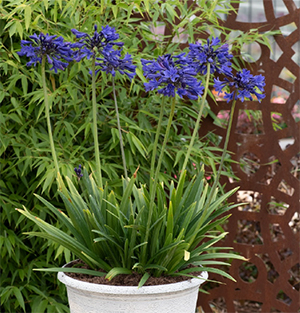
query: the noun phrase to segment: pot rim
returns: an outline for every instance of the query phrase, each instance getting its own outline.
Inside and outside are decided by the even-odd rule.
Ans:
[[[58,272],[58,280],[68,287],[79,289],[83,291],[95,292],[99,293],[112,294],[129,294],[133,295],[150,294],[159,294],[163,292],[170,293],[179,291],[185,289],[190,289],[198,287],[208,279],[208,274],[205,270],[197,278],[193,278],[179,282],[167,284],[148,286],[143,286],[139,288],[136,286],[120,286],[100,284],[92,283],[74,279],[67,275],[63,272]],[[73,262],[69,262],[62,267],[64,267]]]

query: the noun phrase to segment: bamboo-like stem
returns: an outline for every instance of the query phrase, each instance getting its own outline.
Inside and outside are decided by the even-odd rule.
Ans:
[[[128,178],[126,162],[124,150],[124,148],[122,136],[122,132],[120,122],[119,112],[118,107],[116,95],[115,84],[114,77],[112,76],[113,93],[114,99],[115,109],[116,113],[117,123],[119,134],[120,146],[122,159],[125,178],[127,181],[128,179]]]
[[[42,61],[42,81],[44,97],[45,109],[46,120],[47,120],[48,133],[50,144],[51,150],[57,177],[59,174],[59,167],[56,154],[53,137],[52,135],[52,131],[50,119],[50,110],[49,106],[47,89],[46,82],[45,66],[46,60],[46,56],[43,56]]]
[[[190,157],[191,153],[194,143],[197,133],[198,135],[199,126],[201,119],[203,111],[205,104],[205,102],[209,86],[210,76],[210,63],[208,63],[207,68],[206,80],[205,85],[204,93],[201,99],[200,107],[198,115],[194,128],[190,143],[185,158],[180,176],[179,181],[181,180],[182,176],[183,175],[187,165],[188,161]]]
[[[96,91],[96,83],[95,62],[95,58],[93,58],[92,65],[92,106],[93,126],[94,145],[95,151],[96,171],[95,176],[100,188],[103,188],[102,177],[101,163],[99,149],[98,137],[97,118],[97,112]]]

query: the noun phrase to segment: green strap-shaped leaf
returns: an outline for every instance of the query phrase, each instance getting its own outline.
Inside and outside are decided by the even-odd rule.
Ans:
[[[73,252],[73,253],[79,257],[88,264],[91,265],[91,261],[85,257],[83,253],[90,256],[93,261],[93,264],[105,270],[105,271],[109,271],[111,267],[107,263],[102,260],[89,249],[84,245],[79,242],[59,229],[46,222],[35,216],[25,209],[23,210],[18,209],[19,212],[37,224],[42,230],[42,232],[29,232],[24,234],[32,235],[48,239],[61,245]]]
[[[107,274],[105,278],[109,280],[113,279],[116,276],[122,274],[131,274],[132,272],[132,271],[126,268],[118,267],[114,267],[116,268],[112,268]]]
[[[106,275],[108,273],[93,270],[81,268],[77,268],[59,267],[57,268],[55,267],[51,268],[40,268],[32,269],[35,271],[52,272],[56,272],[73,273],[77,273],[90,275],[94,276],[98,276],[102,277]]]
[[[142,287],[146,282],[149,278],[150,276],[151,275],[147,272],[145,273],[144,274],[141,279],[138,285],[138,288]]]

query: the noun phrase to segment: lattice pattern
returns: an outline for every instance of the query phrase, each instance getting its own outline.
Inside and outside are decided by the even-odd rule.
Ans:
[[[292,58],[295,53],[295,45],[300,39],[300,10],[292,0],[283,0],[288,13],[277,18],[274,13],[273,2],[269,0],[263,0],[266,21],[259,23],[246,23],[237,21],[237,15],[230,15],[224,24],[231,29],[246,31],[252,28],[259,28],[263,31],[274,29],[280,29],[284,26],[294,23],[296,29],[287,36],[280,35],[275,37],[276,43],[283,53],[276,61],[269,51],[265,46],[260,46],[261,55],[251,69],[252,74],[262,73],[266,78],[266,97],[261,103],[251,102],[238,103],[234,119],[236,131],[232,133],[228,149],[234,153],[233,160],[244,161],[244,168],[237,164],[233,165],[233,169],[240,181],[236,182],[223,181],[229,189],[240,185],[239,199],[232,199],[236,201],[250,201],[250,205],[235,210],[227,226],[228,236],[224,242],[224,246],[233,246],[235,251],[239,252],[250,260],[246,263],[233,262],[229,272],[238,282],[224,281],[226,285],[211,285],[210,295],[200,294],[199,303],[205,312],[249,312],[240,308],[247,304],[251,312],[300,312],[299,293],[299,282],[294,276],[297,271],[299,280],[300,259],[299,248],[299,228],[293,227],[299,212],[299,195],[300,187],[298,163],[300,147],[300,138],[299,125],[292,116],[292,111],[300,98],[299,83],[300,66]],[[244,132],[242,125],[238,125],[238,116],[243,113],[244,109],[261,111],[262,123],[249,134]],[[212,130],[224,139],[226,129],[217,127],[209,117],[201,129]],[[274,103],[273,97],[274,85],[283,89],[287,96],[286,103]],[[282,115],[282,119],[287,125],[286,129],[278,130],[273,129],[272,115],[275,112]],[[220,101],[217,106],[211,103],[211,108],[216,115],[223,110],[231,110],[227,103]],[[292,137],[291,145],[282,150],[280,139]],[[288,81],[283,78],[282,71],[287,71],[294,81]],[[214,275],[210,275],[210,279],[214,279]],[[255,235],[250,238],[249,233]],[[210,307],[209,302],[215,305]],[[218,306],[223,309],[218,311]]]
[[[300,11],[293,0],[281,0],[287,11],[281,16],[274,9],[272,0],[254,0],[253,4],[262,3],[265,11],[261,13],[263,22],[248,23],[244,17],[232,14],[222,24],[230,29],[245,31],[258,27],[262,32],[270,30],[281,30],[287,25],[293,25],[295,30],[289,34],[276,36],[276,48],[281,53],[272,54],[264,45],[259,45],[258,49],[261,53],[256,58],[256,63],[251,63],[251,73],[255,75],[261,73],[266,77],[266,97],[261,103],[248,101],[237,103],[233,124],[234,131],[231,135],[228,149],[234,153],[232,159],[245,162],[243,167],[237,164],[233,165],[234,174],[241,179],[237,182],[223,180],[222,184],[226,183],[228,190],[240,185],[240,192],[232,201],[250,202],[250,204],[235,210],[227,226],[228,235],[222,245],[230,246],[250,260],[244,264],[235,260],[230,268],[230,273],[238,282],[224,281],[225,285],[209,284],[209,295],[199,294],[199,304],[206,313],[213,312],[288,312],[292,313],[300,312],[299,293],[299,272],[300,268],[299,231],[293,224],[297,222],[297,214],[299,210],[300,181],[298,163],[300,147],[300,138],[299,125],[291,114],[296,104],[300,105],[299,77],[300,68],[294,59],[296,43],[300,41]],[[245,109],[257,111],[261,116],[261,125],[254,125],[249,134],[249,127],[245,130],[239,118]],[[204,121],[201,131],[212,131],[223,138],[223,146],[226,128],[217,127],[209,116]],[[274,87],[282,88],[287,99],[285,103],[278,103],[273,99]],[[211,109],[216,115],[221,111],[230,111],[230,104],[220,101],[217,107],[211,100]],[[276,130],[272,119],[277,113],[288,127],[281,130]],[[292,144],[285,149],[281,148],[281,139],[292,137]],[[164,31],[165,35],[170,35],[173,31],[168,24]],[[293,79],[289,81],[283,76],[283,72],[288,72]],[[210,273],[210,279],[218,280],[221,278]],[[234,4],[235,8],[239,12],[239,4]],[[298,279],[294,276],[298,270]],[[139,14],[133,16],[142,18]],[[182,44],[183,49],[188,44]],[[210,306],[213,301],[214,307]]]

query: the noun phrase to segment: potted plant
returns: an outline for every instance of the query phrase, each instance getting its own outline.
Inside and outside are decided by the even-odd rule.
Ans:
[[[200,42],[190,44],[188,53],[166,54],[155,59],[141,59],[139,77],[143,79],[146,92],[158,92],[161,96],[161,106],[151,158],[148,183],[136,185],[136,177],[139,169],[137,164],[135,173],[129,178],[123,144],[115,82],[116,71],[132,80],[137,70],[130,54],[122,55],[123,42],[118,42],[119,36],[113,27],[105,26],[100,31],[96,25],[92,35],[72,29],[77,39],[75,43],[65,42],[63,38],[41,33],[21,42],[22,48],[18,55],[30,57],[29,66],[41,63],[42,83],[44,94],[45,112],[55,169],[57,173],[58,192],[66,208],[66,213],[59,210],[41,196],[36,195],[68,231],[63,231],[37,217],[25,208],[16,210],[39,225],[41,232],[30,232],[29,235],[40,236],[70,250],[79,260],[60,268],[41,269],[58,273],[58,277],[67,287],[71,312],[99,312],[99,305],[103,312],[194,312],[199,287],[208,277],[207,273],[214,272],[233,280],[229,274],[212,266],[229,264],[218,259],[244,259],[243,257],[215,246],[227,233],[217,232],[216,227],[223,224],[229,217],[229,211],[238,205],[226,202],[236,189],[223,193],[219,191],[219,181],[226,153],[236,100],[255,97],[260,101],[263,97],[264,76],[252,76],[246,69],[233,74],[231,68],[231,56],[227,44],[222,44],[218,38],[207,39],[206,45]],[[55,72],[65,69],[72,61],[80,62],[84,58],[90,60],[92,87],[92,121],[96,170],[91,174],[80,165],[74,169],[78,180],[61,176],[52,135],[46,80],[46,66],[50,63]],[[224,92],[228,102],[232,101],[231,110],[223,154],[212,186],[206,181],[204,167],[197,176],[187,178],[186,170],[198,132],[210,85],[213,81],[216,92]],[[121,189],[110,185],[108,179],[102,176],[101,155],[99,151],[97,117],[96,84],[97,75],[104,71],[111,79],[124,173]],[[173,181],[167,186],[159,179],[178,97],[183,97],[199,102],[199,109],[178,181]],[[102,277],[101,284],[83,282],[68,275],[84,275],[91,278]],[[165,109],[170,101],[170,111],[165,132],[161,137],[162,125],[164,121]],[[127,277],[137,279],[137,286],[124,286]],[[169,282],[153,286],[155,280]],[[162,138],[161,151],[157,148]],[[165,297],[161,296],[165,289]]]

